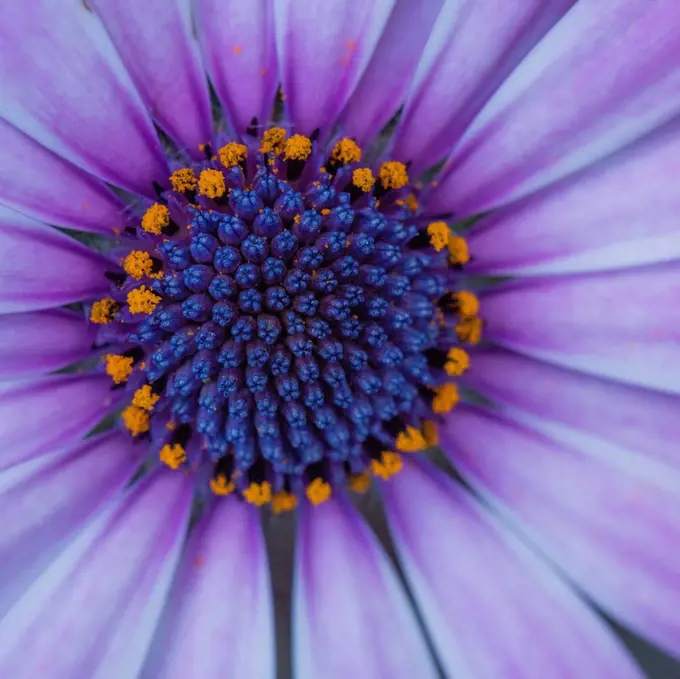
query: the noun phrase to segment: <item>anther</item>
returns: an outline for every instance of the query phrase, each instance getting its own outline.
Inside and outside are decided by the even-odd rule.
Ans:
[[[252,482],[243,492],[243,497],[247,502],[256,506],[262,506],[270,502],[272,498],[271,485],[266,481],[260,482],[262,483]]]
[[[147,251],[133,250],[124,258],[123,267],[126,273],[138,281],[145,276],[149,276],[153,274],[154,268],[154,261]]]
[[[184,448],[180,444],[177,443],[173,444],[166,444],[159,450],[159,457],[160,461],[168,466],[171,470],[176,470],[186,462],[187,458]]]
[[[427,442],[422,432],[415,428],[408,425],[405,430],[396,436],[395,447],[402,452],[417,452],[427,448]]]
[[[127,295],[127,301],[129,309],[132,314],[151,314],[161,301],[161,297],[157,295],[148,287],[143,285],[138,288],[129,291]]]
[[[446,248],[451,234],[450,230],[447,224],[440,221],[431,223],[427,226],[427,231],[430,243],[437,253]]]
[[[105,358],[106,366],[106,372],[112,379],[116,385],[126,382],[133,370],[133,358],[128,356],[113,354],[106,354]]]
[[[219,157],[222,165],[229,168],[242,164],[247,159],[247,148],[244,144],[240,144],[235,142],[230,142],[219,149]]]
[[[221,496],[225,496],[231,494],[235,489],[234,483],[228,480],[225,475],[220,474],[216,478],[212,478],[209,483],[211,491],[215,494]]]
[[[364,494],[369,489],[371,481],[369,474],[365,473],[354,475],[350,475],[347,480],[348,487],[354,492],[360,494]]]
[[[469,251],[467,243],[465,239],[459,236],[450,236],[448,242],[449,260],[452,265],[461,266],[468,263],[470,259]]]
[[[281,154],[284,150],[284,141],[286,136],[286,132],[285,128],[275,127],[267,130],[263,133],[262,142],[260,147],[260,151],[265,154],[269,153],[273,153],[277,155]]]
[[[306,496],[310,503],[317,506],[327,501],[331,497],[332,491],[330,484],[319,477],[317,477],[308,485],[305,491]]]
[[[150,412],[156,404],[161,396],[153,392],[151,385],[146,384],[136,390],[133,396],[132,405]]]
[[[218,199],[225,195],[226,189],[224,176],[221,171],[213,169],[206,169],[201,172],[198,181],[199,190],[200,194],[204,195],[212,199]]]
[[[130,405],[122,411],[121,417],[124,425],[130,432],[134,436],[138,436],[148,431],[149,429],[149,415],[147,411],[134,405]]]
[[[273,513],[277,515],[281,513],[294,510],[297,505],[297,498],[295,494],[285,491],[281,491],[273,495],[271,499],[271,505]]]
[[[463,349],[459,347],[452,347],[447,354],[447,360],[443,368],[448,376],[460,376],[469,368],[470,360],[468,353]]]
[[[409,181],[408,173],[405,164],[398,161],[387,161],[382,164],[380,168],[379,175],[382,187],[386,190],[391,189],[399,189],[407,185]]]
[[[90,321],[97,324],[108,324],[113,319],[119,308],[118,304],[111,298],[104,298],[93,303],[90,313]]]
[[[194,171],[190,168],[182,168],[173,172],[170,177],[171,184],[174,190],[182,193],[191,192],[195,190],[197,186],[197,180]]]
[[[448,383],[434,389],[435,395],[432,401],[432,408],[434,413],[439,414],[444,414],[450,412],[457,404],[459,400],[459,396],[456,384]]]
[[[482,320],[478,317],[469,317],[467,318],[463,318],[455,327],[456,334],[461,341],[474,345],[478,344],[481,339],[482,333]]]
[[[146,232],[155,235],[160,235],[170,224],[170,214],[167,206],[156,203],[147,209],[142,218],[141,225],[142,229]]]
[[[371,472],[376,476],[384,480],[388,480],[399,472],[403,466],[403,462],[400,455],[398,453],[387,451],[382,451],[379,461],[375,459],[371,461]]]

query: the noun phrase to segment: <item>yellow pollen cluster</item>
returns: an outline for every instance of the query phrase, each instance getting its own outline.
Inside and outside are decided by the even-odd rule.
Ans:
[[[399,472],[403,467],[403,462],[400,455],[394,452],[382,451],[380,460],[372,460],[371,465],[371,470],[374,475],[384,480],[388,480]]]
[[[428,225],[427,231],[432,247],[438,252],[447,247],[451,233],[449,227],[445,222],[440,221],[438,222],[434,222]]]
[[[219,149],[219,157],[222,164],[226,167],[233,167],[245,161],[247,157],[247,147],[243,144],[235,142],[230,142]]]
[[[234,483],[230,481],[223,475],[218,475],[217,477],[210,480],[210,488],[213,493],[220,496],[225,496],[231,494],[235,489]]]
[[[153,260],[147,251],[131,251],[124,260],[123,267],[126,273],[137,280],[140,280],[142,277],[151,275],[153,271]]]
[[[451,236],[448,241],[449,260],[452,265],[463,265],[468,263],[470,259],[468,246],[466,240],[459,236]]]
[[[305,492],[307,498],[313,505],[317,506],[327,501],[331,496],[332,490],[330,484],[320,478],[316,478],[308,485]]]
[[[469,368],[470,360],[468,353],[463,349],[459,347],[452,347],[447,354],[447,361],[443,367],[448,376],[460,376]]]
[[[121,417],[126,428],[130,431],[133,436],[137,436],[148,431],[149,429],[149,415],[147,411],[134,405],[130,405],[122,412]]]
[[[409,181],[407,170],[405,165],[398,161],[387,161],[381,165],[379,174],[381,183],[385,189],[399,189],[407,185]]]
[[[286,132],[285,128],[275,127],[264,132],[260,149],[261,153],[274,153],[278,155],[282,153],[284,149],[284,141],[286,136]]]
[[[184,448],[179,444],[165,444],[159,452],[159,457],[160,461],[168,466],[171,470],[176,470],[186,462],[186,454]]]
[[[151,314],[161,300],[161,297],[156,294],[148,287],[143,285],[138,288],[129,291],[127,295],[127,302],[131,313],[135,314],[139,313],[146,314]]]
[[[344,137],[334,145],[331,158],[339,164],[348,164],[361,161],[362,155],[362,151],[359,145],[354,140]]]
[[[108,324],[113,319],[119,308],[118,304],[111,298],[104,298],[93,303],[90,314],[90,321],[97,324]]]
[[[310,139],[306,136],[295,134],[286,141],[284,147],[284,160],[291,160],[304,161],[310,156],[312,149],[312,144]]]
[[[482,321],[479,317],[475,317],[463,318],[455,327],[456,334],[461,341],[474,345],[478,344],[481,339],[482,333]]]
[[[147,411],[151,411],[159,399],[159,395],[154,394],[150,385],[146,384],[136,390],[133,396],[132,404]]]
[[[272,498],[271,485],[265,481],[261,483],[252,482],[244,492],[243,490],[243,496],[247,502],[256,506],[263,506],[270,502]]]
[[[170,214],[167,206],[156,203],[149,207],[143,216],[141,224],[143,230],[154,235],[160,235],[164,229],[170,224]]]
[[[295,494],[284,491],[273,494],[271,501],[272,510],[274,514],[278,514],[289,511],[293,511],[297,505],[297,498]]]
[[[212,199],[220,198],[225,194],[226,190],[224,177],[221,171],[213,169],[206,169],[201,172],[198,180],[199,192],[204,195]]]
[[[427,420],[423,422],[423,433],[428,446],[429,447],[437,446],[439,442],[437,426],[435,422]]]
[[[133,359],[130,357],[113,354],[107,354],[105,358],[106,362],[106,372],[112,379],[115,384],[120,384],[125,383],[133,370]]]
[[[194,171],[190,168],[182,168],[173,172],[170,177],[170,181],[174,190],[182,193],[195,190],[197,185],[197,180]]]
[[[458,312],[462,317],[468,318],[476,315],[479,310],[479,302],[477,297],[472,293],[468,291],[461,291],[455,294],[455,298]]]
[[[372,171],[368,168],[358,168],[353,171],[352,176],[352,183],[366,193],[371,191],[375,183],[375,179]]]
[[[427,442],[422,432],[415,428],[410,426],[407,426],[405,431],[398,434],[395,443],[395,447],[402,452],[417,452],[425,449],[428,447]]]
[[[356,493],[361,494],[365,493],[369,489],[371,481],[370,477],[366,472],[361,474],[353,475],[349,476],[347,480],[348,486],[352,491]]]
[[[435,393],[432,404],[433,411],[437,414],[444,414],[450,412],[457,404],[459,400],[458,390],[455,384],[448,383],[434,389]]]

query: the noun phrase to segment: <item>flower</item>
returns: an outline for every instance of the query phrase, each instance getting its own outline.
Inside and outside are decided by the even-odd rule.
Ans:
[[[0,32],[2,63],[0,197],[0,486],[2,582],[0,586],[0,675],[14,678],[274,677],[275,618],[286,619],[287,569],[276,554],[297,524],[293,569],[292,644],[295,679],[438,677],[434,657],[447,676],[632,678],[641,675],[589,602],[675,655],[680,654],[680,567],[672,549],[680,539],[678,292],[680,112],[680,10],[674,0],[439,1],[205,0],[178,0],[56,2],[25,0],[6,8]],[[401,575],[362,514],[381,500]],[[203,64],[220,104],[212,106]]]

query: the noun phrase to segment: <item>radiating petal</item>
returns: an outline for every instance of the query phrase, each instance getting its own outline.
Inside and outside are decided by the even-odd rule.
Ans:
[[[384,486],[384,495],[391,529],[399,556],[447,676],[480,679],[518,678],[525,679],[565,679],[642,678],[641,674],[604,624],[554,573],[512,535],[500,527],[474,503],[464,490],[451,479],[423,464],[411,464]]]
[[[520,198],[593,163],[620,149],[670,120],[680,112],[680,9],[674,0],[600,0],[577,3],[510,76],[473,123],[453,153],[451,165],[428,203],[428,209],[434,213],[453,211],[460,215],[478,213]]]
[[[395,114],[405,98],[418,62],[444,0],[397,0],[393,10],[372,57],[341,118],[344,130],[362,144],[368,142]]]
[[[161,612],[182,547],[191,504],[191,484],[183,475],[166,472],[138,484],[107,506],[67,547],[0,622],[0,674],[15,679],[34,679],[44,673],[54,679],[72,679],[79,677],[106,679],[136,677],[141,668]]]
[[[539,547],[607,612],[671,652],[680,656],[680,565],[672,546],[680,543],[680,477],[640,465],[634,467],[598,457],[586,449],[562,445],[546,436],[493,414],[462,408],[450,419],[442,437],[443,446],[468,481]],[[618,676],[615,672],[599,676]]]
[[[132,475],[141,452],[129,436],[110,432],[56,453],[51,451],[31,461],[0,473],[0,513],[3,518],[0,528],[0,611],[4,612],[36,577],[52,561],[68,539],[107,501],[120,491]]]
[[[233,497],[218,502],[193,530],[187,546],[147,664],[142,675],[145,679],[205,679],[225,675],[234,679],[275,679],[272,597],[269,567],[258,511]]]
[[[332,3],[325,0],[274,0],[277,44],[283,93],[294,133],[311,134],[318,126],[324,135],[329,134],[334,122],[358,83],[380,38],[396,0],[375,0],[369,3],[341,0]]]
[[[680,292],[680,269],[674,265],[661,265],[654,267],[562,278],[544,279],[508,285],[485,296],[482,302],[482,313],[487,324],[485,334],[487,338],[524,353],[577,369],[639,385],[679,393],[680,389],[680,318],[676,310]]]
[[[82,314],[65,310],[56,309],[45,311],[0,315],[0,380],[13,379],[38,375],[67,366],[91,355],[94,336],[92,329],[86,322]]]
[[[361,517],[345,498],[339,498],[314,508],[306,507],[302,513],[296,554],[293,623],[293,656],[296,679],[347,679],[375,679],[380,676],[395,679],[425,679],[437,676],[417,622],[391,565]]]
[[[11,3],[3,8],[3,20],[0,26],[0,52],[3,56],[0,115],[51,150],[110,183],[143,194],[154,196],[152,182],[167,180],[167,169],[160,145],[150,119],[132,82],[99,20],[85,2],[54,2],[50,0],[26,0],[19,3]]]
[[[72,303],[103,295],[109,290],[110,284],[104,276],[108,262],[106,258],[53,228],[0,205],[0,313],[40,309]]]
[[[0,470],[34,458],[51,450],[57,450],[75,443],[92,429],[113,406],[117,397],[111,390],[111,379],[104,375],[88,375],[69,374],[35,378],[9,383],[0,383]]]
[[[465,270],[486,274],[511,275],[555,274],[616,269],[628,266],[680,259],[680,230],[678,224],[680,201],[677,178],[680,174],[680,125],[674,123],[602,163],[496,212],[479,222],[468,238],[473,260]]]
[[[278,80],[274,26],[274,10],[272,0],[252,0],[246,3],[235,0],[196,0],[196,21],[203,55],[211,81],[237,133],[242,135],[256,117],[261,128],[265,128],[271,119]]]
[[[462,136],[470,123],[492,94],[530,50],[576,1],[561,0],[546,2],[542,0],[447,0],[437,20],[417,70],[403,119],[396,133],[395,157],[412,162],[412,173],[421,172],[446,157]]]
[[[122,205],[112,192],[85,172],[59,157],[5,121],[0,118],[0,202],[27,214],[55,225],[110,235],[116,229],[122,229],[125,224],[122,211]]]
[[[535,421],[542,421],[544,427],[551,423],[592,438],[589,450],[603,454],[616,446],[614,456],[622,459],[625,451],[636,453],[680,472],[680,449],[676,443],[680,438],[680,398],[630,386],[567,370],[499,349],[477,351],[472,355],[470,368],[463,378],[465,385],[474,389],[517,418],[521,413]]]
[[[212,136],[212,122],[207,82],[199,59],[197,43],[192,35],[191,16],[191,0],[115,0],[90,0],[90,5],[100,17],[138,91],[154,119],[181,147],[198,157],[198,144],[210,142]]]

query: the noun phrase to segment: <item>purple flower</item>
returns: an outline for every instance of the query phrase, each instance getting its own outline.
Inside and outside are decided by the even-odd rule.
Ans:
[[[444,675],[480,679],[630,679],[641,674],[593,607],[680,657],[680,424],[680,272],[680,7],[675,0],[250,0],[24,0],[5,6],[0,32],[0,676],[13,679],[103,679],[272,678],[285,663],[290,600],[293,673],[296,679],[428,679]],[[385,538],[374,508],[382,507],[400,571],[373,530]]]

